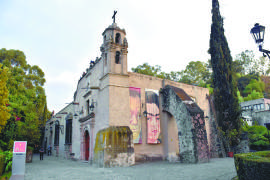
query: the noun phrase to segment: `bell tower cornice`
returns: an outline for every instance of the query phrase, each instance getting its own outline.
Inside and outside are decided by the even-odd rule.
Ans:
[[[107,28],[106,28],[102,34],[103,37],[107,31],[117,31],[122,32],[125,36],[126,34],[126,33],[125,29],[122,29],[118,27],[116,23],[114,23],[111,25]]]

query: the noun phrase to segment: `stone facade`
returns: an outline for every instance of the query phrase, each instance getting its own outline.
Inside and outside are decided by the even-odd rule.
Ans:
[[[209,152],[210,140],[208,143],[206,138],[210,136],[211,123],[204,120],[204,116],[209,116],[210,109],[207,97],[209,93],[208,89],[176,82],[165,80],[159,78],[127,71],[127,50],[128,46],[125,29],[120,29],[114,22],[102,34],[104,39],[100,49],[102,57],[90,62],[90,65],[82,75],[79,80],[72,105],[70,105],[72,114],[72,142],[69,146],[73,158],[93,162],[96,153],[94,148],[100,143],[97,139],[97,134],[110,127],[122,126],[131,127],[131,111],[130,88],[140,89],[140,94],[139,99],[138,110],[136,118],[141,122],[140,127],[141,143],[134,143],[134,155],[136,160],[142,160],[167,159],[171,161],[178,161],[180,156],[182,162],[207,162],[209,158]],[[176,94],[171,93],[170,102],[174,102],[168,106],[162,106],[163,94],[159,93],[158,97],[159,101],[158,107],[160,127],[159,132],[159,143],[148,143],[148,120],[143,113],[147,111],[146,104],[146,90],[150,90],[163,92],[163,88],[170,87],[168,86],[182,89],[192,102],[196,105],[197,111],[191,112],[192,107],[179,98]],[[64,151],[60,147],[64,145],[63,137],[60,135],[59,152],[60,155]],[[49,120],[48,124],[54,120]],[[59,113],[64,111],[63,108]],[[175,113],[177,111],[182,113]]]
[[[121,167],[130,166],[135,164],[135,160],[134,147],[133,141],[132,132],[128,126],[110,126],[110,127],[99,131],[97,134],[96,139],[95,149],[94,162],[100,166],[98,167],[116,167],[120,166]]]
[[[204,113],[192,100],[182,89],[176,88],[171,86],[167,86],[162,89],[162,104],[163,110],[169,113],[176,121],[178,131],[179,153],[180,161],[186,163],[205,162],[209,162],[209,151],[208,147],[207,136],[205,128]]]

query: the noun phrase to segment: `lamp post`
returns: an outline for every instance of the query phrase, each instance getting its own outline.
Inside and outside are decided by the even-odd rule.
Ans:
[[[263,44],[265,31],[265,27],[260,25],[257,23],[256,23],[253,28],[252,28],[250,32],[252,35],[254,39],[256,44],[258,44],[259,48],[259,51],[262,52],[264,57],[268,56],[269,60],[270,58],[270,51],[268,50],[266,50],[262,48]]]
[[[92,98],[92,102],[90,106],[89,107],[90,111],[94,111],[95,107],[96,105],[97,107],[97,102],[95,102]]]

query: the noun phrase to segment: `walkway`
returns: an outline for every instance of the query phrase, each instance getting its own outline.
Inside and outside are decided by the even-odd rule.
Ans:
[[[26,173],[24,179],[27,180],[71,180],[75,179],[80,180],[146,180],[157,180],[162,179],[173,180],[177,179],[190,180],[230,180],[237,175],[235,170],[233,158],[211,159],[210,163],[196,164],[186,164],[162,162],[150,162],[142,164],[135,165],[131,167],[113,168],[99,168],[95,166],[91,166],[87,163],[80,161],[65,160],[65,159],[52,156],[44,155],[44,160],[40,161],[38,155],[34,155],[32,163],[26,164]]]

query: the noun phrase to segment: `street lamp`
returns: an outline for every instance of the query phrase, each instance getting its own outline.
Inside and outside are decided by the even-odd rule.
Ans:
[[[92,102],[89,108],[91,110],[89,111],[94,111],[95,106],[97,106],[97,102],[95,102],[92,98]]]
[[[257,23],[256,23],[253,28],[252,28],[250,32],[252,35],[254,39],[256,44],[258,44],[259,48],[259,51],[263,52],[263,56],[266,57],[266,54],[270,60],[270,51],[263,49],[262,49],[264,38],[265,31],[265,27],[260,25]]]

